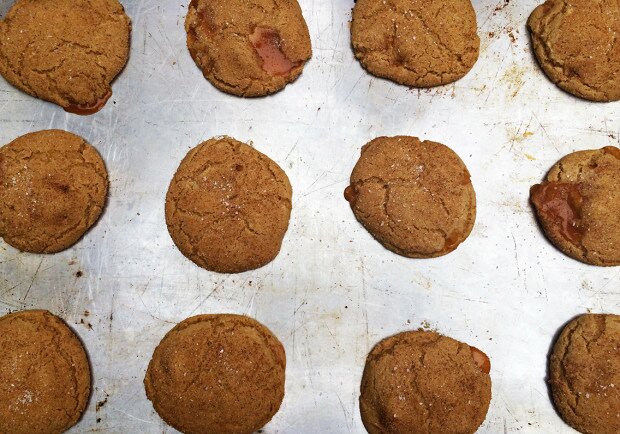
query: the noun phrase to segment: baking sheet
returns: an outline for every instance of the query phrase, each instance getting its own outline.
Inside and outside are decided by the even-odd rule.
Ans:
[[[82,135],[102,153],[111,176],[110,200],[100,221],[76,246],[62,253],[47,256],[20,253],[0,241],[0,315],[15,309],[46,308],[66,319],[85,342],[93,367],[94,389],[85,417],[70,432],[171,433],[146,399],[141,381],[154,347],[175,323],[197,313],[231,312],[251,315],[268,326],[284,343],[287,354],[286,395],[281,410],[265,428],[264,433],[364,433],[356,400],[366,354],[379,339],[403,330],[427,326],[484,350],[492,360],[493,400],[481,433],[572,433],[552,408],[545,382],[547,353],[553,336],[572,316],[586,312],[620,311],[620,269],[585,266],[556,251],[543,237],[528,205],[528,191],[560,157],[573,151],[620,144],[619,103],[600,104],[577,100],[553,86],[540,71],[531,55],[524,21],[539,1],[474,0],[481,40],[481,57],[469,75],[455,84],[429,90],[414,90],[372,77],[353,59],[348,32],[352,0],[299,0],[311,33],[314,55],[299,79],[277,95],[260,99],[242,99],[220,93],[205,80],[185,49],[184,18],[188,2],[123,0],[133,24],[131,56],[128,65],[113,85],[114,95],[102,112],[83,118],[19,92],[0,78],[0,144],[27,132],[57,127]],[[265,268],[237,275],[221,275],[200,269],[180,254],[170,239],[164,222],[164,198],[169,180],[186,152],[202,141],[222,133],[250,142],[285,168],[294,188],[293,213],[280,255]],[[408,260],[384,250],[356,221],[342,195],[362,145],[378,135],[410,134],[448,144],[464,159],[471,173],[478,200],[478,218],[470,238],[450,255],[430,260]],[[4,15],[13,1],[0,0],[0,14]]]

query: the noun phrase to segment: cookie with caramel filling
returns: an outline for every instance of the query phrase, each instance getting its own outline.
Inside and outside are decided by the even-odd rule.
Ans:
[[[345,195],[358,221],[386,248],[403,256],[415,258],[426,258],[442,256],[454,250],[469,236],[474,224],[476,213],[476,197],[466,166],[456,153],[446,146],[436,142],[422,141],[414,136],[378,137],[363,147],[360,158],[354,168]]]
[[[17,0],[0,23],[0,74],[15,87],[33,96],[59,105],[66,111],[82,115],[92,114],[100,110],[112,95],[111,84],[124,67],[129,57],[131,22],[119,0]]]
[[[491,400],[490,360],[483,352],[466,344],[430,331],[407,331],[385,339],[374,347],[367,358],[361,385],[360,410],[363,423],[370,434],[461,434],[474,433],[485,419]]]
[[[67,249],[78,241],[98,220],[105,205],[108,189],[108,175],[104,162],[95,148],[77,135],[61,130],[44,130],[23,135],[0,149],[0,236],[10,245],[22,251],[34,253],[55,253]]]
[[[540,223],[545,233],[552,243],[562,251],[573,258],[592,265],[607,266],[620,265],[620,188],[620,149],[613,147],[606,147],[601,149],[575,152],[563,158],[551,169],[544,182],[533,186],[530,191],[530,197]]]
[[[574,319],[565,326],[555,344],[550,357],[549,378],[554,403],[564,421],[580,432],[587,434],[616,434],[620,432],[620,352],[620,316],[611,314],[585,314]]]
[[[91,374],[86,350],[77,336],[61,319],[45,310],[24,310],[0,317],[0,434],[55,434],[65,432],[77,423],[88,404],[91,388]],[[83,427],[73,432],[85,432],[87,428]]]
[[[355,56],[366,70],[376,76],[389,79],[400,84],[417,87],[430,87],[450,83],[460,79],[468,73],[478,59],[480,41],[477,32],[476,14],[470,0],[357,0],[353,9],[351,28],[351,41]]]
[[[297,0],[192,0],[188,8],[185,24],[187,35],[187,45],[192,57],[208,81],[220,90],[234,95],[248,97],[262,96],[274,93],[282,89],[300,75],[305,64],[311,58],[311,44],[308,29]]]
[[[151,401],[158,414],[170,425],[185,434],[252,434],[269,422],[279,409],[285,393],[285,379],[286,357],[284,348],[276,336],[266,327],[257,321],[246,316],[227,314],[210,314],[193,316],[181,322],[166,334],[153,353],[144,381],[147,398]]]
[[[189,152],[181,163],[170,184],[166,198],[165,211],[167,227],[174,243],[185,256],[201,267],[221,273],[237,273],[262,267],[273,260],[278,254],[289,223],[292,200],[292,188],[286,173],[271,159],[248,145],[229,137],[215,137],[199,145]]]
[[[587,100],[604,102],[620,100],[620,32],[620,3],[616,0],[548,0],[534,9],[528,20],[528,27],[530,32],[535,55],[542,69],[552,82],[565,91]]]

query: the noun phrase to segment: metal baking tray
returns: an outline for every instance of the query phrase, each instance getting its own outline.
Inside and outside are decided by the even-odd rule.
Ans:
[[[197,313],[231,312],[251,315],[268,326],[284,343],[287,354],[286,394],[282,407],[263,433],[364,433],[358,410],[359,385],[366,354],[378,340],[400,331],[425,326],[481,348],[492,360],[493,401],[480,433],[572,433],[553,409],[545,382],[548,352],[554,335],[569,318],[585,312],[620,311],[620,269],[588,266],[568,258],[548,243],[534,220],[527,192],[559,158],[572,151],[620,144],[620,103],[589,103],[560,91],[544,76],[532,56],[525,22],[539,0],[474,0],[481,40],[481,56],[470,74],[455,84],[427,90],[411,89],[368,75],[354,58],[350,47],[349,24],[353,0],[300,0],[313,42],[313,57],[298,80],[273,97],[246,100],[221,93],[205,80],[186,50],[184,24],[188,1],[122,0],[133,23],[131,55],[127,67],[113,84],[113,97],[100,113],[82,118],[20,92],[0,79],[0,143],[4,144],[27,132],[56,127],[82,135],[102,153],[110,173],[111,189],[107,206],[98,224],[73,248],[55,255],[22,254],[0,241],[0,314],[19,309],[46,308],[66,319],[85,343],[93,366],[94,390],[85,416],[70,432],[141,433],[175,432],[161,421],[145,396],[142,380],[154,347],[174,324]],[[176,249],[166,230],[163,201],[170,179],[187,150],[212,136],[225,134],[251,143],[284,167],[295,189],[291,222],[279,256],[265,268],[237,275],[217,274],[198,268]],[[478,202],[478,217],[472,234],[453,254],[430,260],[405,259],[387,251],[358,224],[342,194],[362,145],[378,135],[412,135],[445,143],[461,156],[471,172]],[[0,0],[0,14],[5,15],[13,0]]]

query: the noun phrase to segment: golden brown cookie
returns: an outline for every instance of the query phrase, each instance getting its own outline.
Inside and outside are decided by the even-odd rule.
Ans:
[[[189,152],[180,165],[171,182],[166,198],[166,220],[171,237],[181,252],[198,265],[209,270],[225,273],[235,273],[263,267],[277,256],[287,229],[291,210],[292,188],[284,171],[270,158],[247,145],[229,137],[217,137],[204,142]]]
[[[589,264],[603,266],[620,265],[620,178],[620,149],[613,147],[606,147],[602,149],[576,152],[561,159],[549,172],[545,182],[535,185],[531,189],[530,196],[539,221],[547,236],[555,246],[571,257]]]
[[[485,419],[491,399],[490,361],[486,355],[476,348],[430,331],[408,331],[385,339],[376,345],[368,355],[361,383],[360,410],[364,425],[370,434],[463,434],[474,433]]]
[[[62,130],[46,130],[23,135],[0,149],[0,236],[10,245],[22,251],[37,253],[54,253],[66,249],[78,241],[89,228],[98,220],[106,201],[108,185],[108,175],[104,164],[98,152],[81,137]]]
[[[312,52],[308,29],[297,0],[192,0],[189,6],[185,24],[187,35],[187,45],[191,55],[207,80],[220,90],[235,95],[249,97],[263,96],[281,90],[300,75],[305,64],[310,59]]]
[[[362,148],[361,156],[353,170],[349,186],[345,191],[345,199],[349,202],[356,217],[371,234],[388,249],[403,256],[415,258],[430,258],[444,255],[456,249],[469,235],[473,227],[476,214],[476,199],[469,172],[457,154],[444,145],[429,141],[421,141],[415,136],[377,137]]]
[[[620,432],[620,350],[620,316],[608,314],[587,314],[574,319],[565,326],[555,344],[550,359],[549,380],[555,405],[564,421],[580,432],[588,434],[616,434]]]
[[[215,315],[199,315],[184,320],[167,333],[155,350],[144,380],[147,397],[151,400],[155,409],[165,422],[185,434],[250,434],[259,429],[271,420],[278,410],[284,396],[286,356],[283,346],[270,330],[252,318],[238,315],[219,314]]]
[[[616,0],[549,0],[537,7],[529,17],[528,24],[536,57],[547,76],[559,87],[575,96],[594,101],[612,101],[620,99],[620,40],[617,36],[620,32],[620,3]]]
[[[90,396],[91,378],[90,369],[85,349],[78,338],[61,319],[44,310],[20,311],[0,318],[0,434],[43,434],[62,433],[77,423],[86,407]]]
[[[351,39],[354,53],[364,68],[374,75],[389,79],[401,84],[417,87],[430,87],[453,82],[467,74],[478,58],[480,41],[477,32],[476,15],[470,0],[357,0],[353,9],[351,31]]]
[[[128,59],[131,23],[118,0],[17,0],[0,24],[0,73],[10,83],[28,94],[57,104],[69,112],[83,115],[95,113],[103,107],[112,94],[111,83],[124,67]]]

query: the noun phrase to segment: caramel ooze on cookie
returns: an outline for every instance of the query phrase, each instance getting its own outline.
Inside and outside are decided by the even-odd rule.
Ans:
[[[353,184],[352,184],[348,186],[347,186],[344,192],[344,197],[349,203],[354,204],[358,196],[358,192]]]
[[[101,110],[105,105],[109,99],[112,95],[111,89],[109,89],[104,96],[103,96],[92,105],[69,105],[62,108],[67,112],[79,115],[88,115],[93,114]]]
[[[607,146],[603,148],[603,150],[604,152],[613,156],[618,159],[620,159],[620,149],[616,147],[611,146]]]
[[[442,250],[442,252],[448,253],[454,250],[461,244],[462,240],[463,234],[460,233],[456,231],[450,234],[446,237],[444,247]]]
[[[486,354],[480,350],[475,347],[470,346],[471,351],[473,360],[483,373],[489,374],[491,367],[490,360]]]
[[[581,194],[579,184],[572,183],[550,182],[534,185],[531,190],[531,200],[539,213],[555,221],[560,225],[562,235],[569,241],[573,243],[577,243],[581,242],[585,231],[581,224],[581,218],[583,203],[583,197]]]
[[[282,75],[291,71],[297,65],[290,61],[283,52],[281,47],[282,41],[279,34],[276,30],[260,27],[256,27],[254,31],[249,38],[255,50],[263,62],[262,67],[267,73],[274,75]]]

